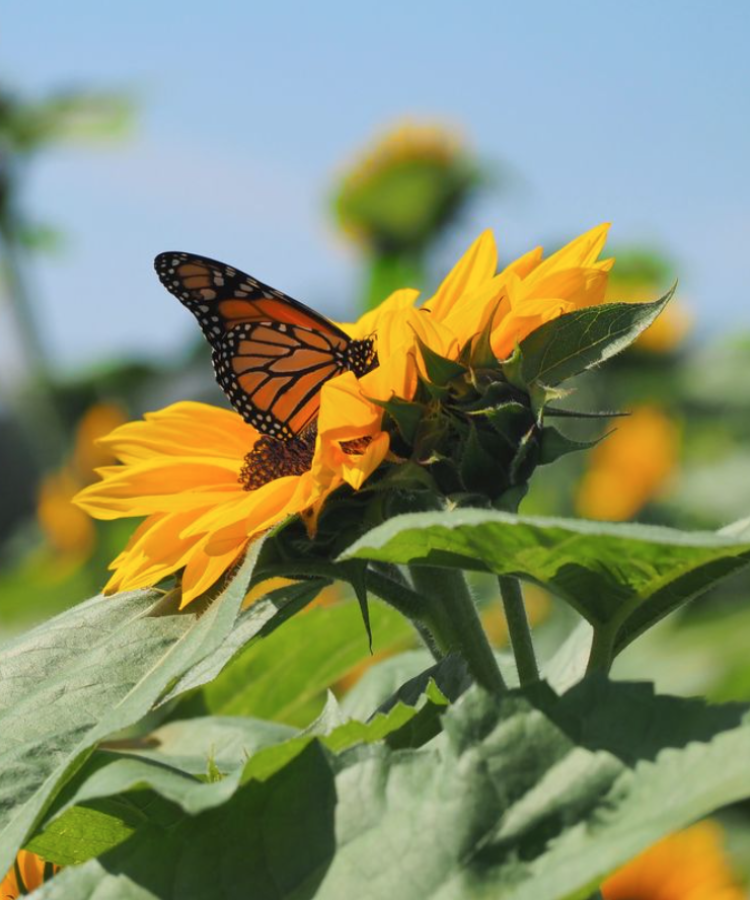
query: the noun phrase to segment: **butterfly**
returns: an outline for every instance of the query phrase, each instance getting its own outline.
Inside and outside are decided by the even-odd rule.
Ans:
[[[154,263],[160,281],[196,317],[212,349],[212,358],[217,381],[235,409],[262,434],[288,442],[314,427],[320,402],[320,389],[326,381],[348,370],[362,376],[379,364],[373,339],[354,340],[327,318],[287,295],[226,264],[207,258],[182,252],[166,252],[157,256]]]

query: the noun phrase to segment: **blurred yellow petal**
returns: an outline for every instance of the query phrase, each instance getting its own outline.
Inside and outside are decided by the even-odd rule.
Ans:
[[[722,829],[714,821],[704,821],[659,842],[607,879],[602,886],[603,900],[745,900],[746,895],[734,873],[723,845],[724,839]]]
[[[125,412],[119,405],[110,403],[92,405],[85,413],[77,425],[72,465],[78,476],[85,483],[90,481],[95,469],[108,463],[112,460],[111,452],[99,440],[127,421]]]
[[[678,465],[680,437],[677,425],[665,412],[654,406],[641,406],[634,409],[629,417],[619,420],[616,430],[592,451],[588,470],[580,484],[576,500],[576,508],[580,515],[599,520],[620,521],[629,519],[661,492]]]
[[[40,486],[37,501],[37,519],[48,544],[58,553],[70,555],[72,559],[79,562],[87,557],[93,548],[95,540],[95,532],[91,522],[84,512],[72,502],[80,486],[73,473],[67,469],[45,475]]]

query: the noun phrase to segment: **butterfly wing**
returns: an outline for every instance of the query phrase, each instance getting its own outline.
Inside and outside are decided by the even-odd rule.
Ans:
[[[329,379],[347,370],[348,341],[306,327],[279,322],[260,321],[240,324],[229,330],[213,353],[214,366],[218,382],[238,412],[259,431],[287,441],[297,435],[316,417],[319,407],[321,386]]]
[[[326,318],[290,297],[234,268],[210,259],[180,252],[167,252],[156,257],[155,267],[162,284],[194,314],[213,349],[213,361],[218,383],[236,410],[260,432],[284,440],[291,440],[312,422],[318,411],[320,390],[325,381],[349,369],[361,376],[377,363],[372,341],[354,341]]]
[[[309,328],[348,341],[347,335],[323,316],[291,297],[226,264],[208,258],[182,252],[168,252],[157,255],[154,264],[161,283],[191,311],[198,321],[209,343],[215,348],[221,346],[225,334],[237,325],[256,322],[277,322]]]

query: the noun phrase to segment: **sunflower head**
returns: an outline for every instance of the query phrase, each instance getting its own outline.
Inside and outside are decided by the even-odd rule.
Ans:
[[[234,412],[195,403],[179,403],[117,428],[100,444],[118,463],[97,470],[102,480],[83,489],[76,504],[97,518],[137,517],[142,519],[125,550],[113,561],[109,592],[155,585],[171,575],[180,578],[183,606],[214,587],[255,538],[273,531],[263,553],[290,562],[311,555],[330,561],[363,532],[400,512],[468,505],[515,509],[536,466],[580,446],[543,424],[547,400],[561,395],[559,390],[527,366],[535,353],[545,361],[558,333],[556,319],[570,312],[585,314],[577,335],[584,340],[593,315],[585,308],[603,303],[612,260],[599,260],[608,229],[605,224],[589,231],[547,258],[536,248],[499,271],[497,247],[489,230],[476,240],[430,298],[420,304],[417,290],[400,289],[354,323],[341,323],[342,340],[373,342],[372,365],[348,368],[321,383],[315,419],[286,441],[261,433]],[[529,351],[528,338],[536,336],[536,350]]]
[[[335,196],[335,212],[342,231],[359,243],[386,254],[423,247],[452,219],[479,181],[479,170],[456,131],[441,125],[404,122],[387,132],[360,156],[343,177]]]

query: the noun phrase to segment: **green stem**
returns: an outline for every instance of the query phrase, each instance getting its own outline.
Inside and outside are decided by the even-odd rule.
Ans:
[[[444,656],[429,630],[419,617],[425,614],[423,599],[414,592],[396,565],[383,565],[377,564],[378,571],[368,570],[367,583],[368,590],[409,618],[424,644],[435,660],[438,663]]]
[[[508,576],[499,576],[499,583],[502,601],[511,644],[515,659],[520,682],[522,686],[539,681],[540,677],[532,640],[532,636],[521,589],[520,584],[517,578]]]
[[[440,651],[446,655],[454,651],[463,656],[475,681],[486,689],[494,693],[501,693],[507,689],[497,664],[494,653],[481,624],[475,605],[462,572],[449,569],[438,569],[426,566],[411,566],[410,571],[414,586],[425,601],[425,610],[420,619],[433,635]]]
[[[377,251],[371,259],[365,298],[364,303],[365,310],[374,309],[388,296],[394,291],[405,286],[419,288],[423,287],[424,277],[424,263],[421,254],[416,251],[403,250],[399,252],[389,252]]]
[[[603,628],[595,626],[590,654],[586,673],[598,672],[608,676],[614,657],[614,642],[617,630],[611,627]]]

